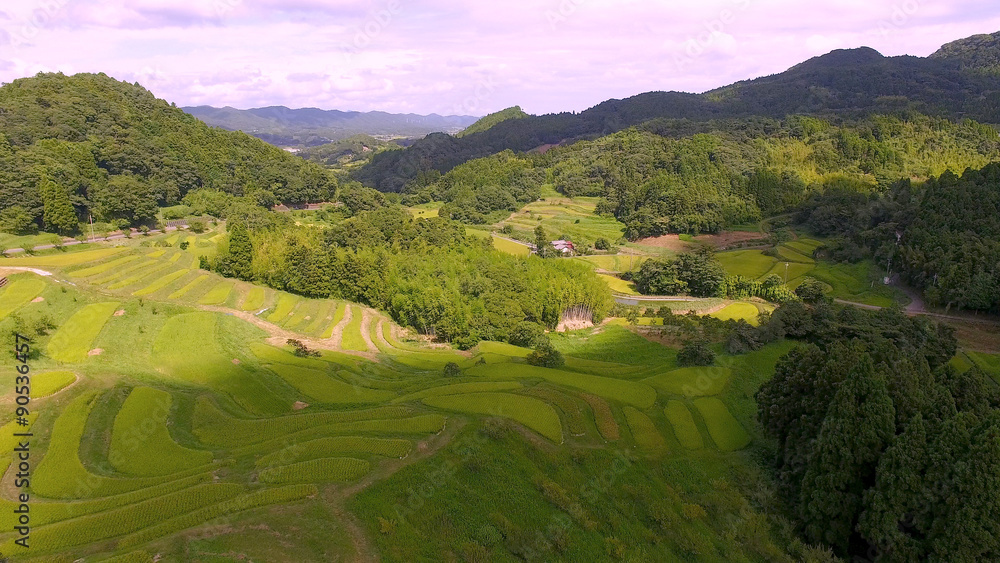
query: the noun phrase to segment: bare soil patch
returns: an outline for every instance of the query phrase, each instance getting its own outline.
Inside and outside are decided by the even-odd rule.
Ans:
[[[88,356],[98,356],[102,354],[104,350],[99,348],[94,348],[96,349],[93,349],[88,352]]]
[[[35,298],[30,302],[35,303],[45,302],[45,298],[40,296]]]

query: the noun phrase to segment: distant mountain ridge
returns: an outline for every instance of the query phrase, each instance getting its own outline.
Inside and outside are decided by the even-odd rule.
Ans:
[[[405,137],[422,136],[435,132],[457,133],[476,122],[479,118],[472,116],[453,116],[405,114],[395,114],[378,111],[366,112],[331,110],[312,108],[293,109],[283,106],[274,106],[242,110],[230,107],[197,106],[180,108],[185,112],[198,118],[210,125],[233,131],[239,130],[280,146],[315,146],[344,139],[359,134],[378,136],[401,136]]]
[[[1000,62],[1000,33],[952,42],[930,57],[886,57],[872,48],[842,49],[803,62],[779,74],[743,81],[701,94],[674,92],[649,92],[621,100],[611,99],[582,112],[540,115],[502,121],[483,131],[458,138],[439,134],[430,135],[405,150],[382,153],[353,175],[363,183],[383,191],[401,191],[406,183],[431,170],[443,173],[464,162],[508,150],[523,152],[545,145],[596,138],[653,120],[679,120],[673,125],[680,132],[683,122],[706,122],[710,120],[759,117],[779,118],[793,114],[856,117],[878,113],[915,112],[952,119],[970,118],[985,123],[1000,124],[1000,72],[988,72],[994,60]]]

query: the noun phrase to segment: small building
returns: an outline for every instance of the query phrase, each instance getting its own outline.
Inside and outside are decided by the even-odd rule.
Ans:
[[[575,247],[573,243],[569,241],[563,240],[556,240],[551,243],[556,250],[564,255],[573,255],[575,252]]]

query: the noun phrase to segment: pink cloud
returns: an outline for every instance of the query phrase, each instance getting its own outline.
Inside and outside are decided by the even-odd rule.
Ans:
[[[794,0],[713,0],[684,4],[659,0],[509,0],[501,4],[436,0],[72,0],[65,2],[27,1],[3,6],[7,19],[0,17],[0,58],[10,62],[0,69],[2,82],[43,70],[103,72],[143,83],[158,95],[181,105],[206,104],[245,107],[268,105],[338,109],[480,114],[517,104],[534,113],[584,109],[607,99],[653,90],[704,91],[739,80],[777,72],[833,48],[871,46],[888,55],[911,54],[925,56],[946,42],[973,34],[1000,30],[1000,11],[991,0],[959,0],[943,4],[923,0],[858,0],[807,4]]]

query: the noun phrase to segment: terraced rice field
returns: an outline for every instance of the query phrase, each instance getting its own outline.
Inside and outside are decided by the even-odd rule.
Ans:
[[[457,431],[476,436],[496,421],[550,450],[574,444],[586,452],[613,442],[657,463],[701,449],[736,450],[750,443],[743,415],[722,402],[743,359],[721,358],[722,367],[674,369],[676,353],[613,325],[583,336],[552,335],[567,359],[563,369],[548,369],[525,364],[529,349],[485,341],[469,352],[432,348],[393,329],[389,320],[360,306],[329,300],[312,300],[251,286],[185,268],[180,252],[149,253],[118,249],[67,260],[59,267],[77,274],[63,298],[56,281],[18,273],[0,293],[0,317],[50,305],[30,301],[42,293],[51,303],[60,327],[40,339],[46,362],[34,377],[32,393],[51,414],[30,417],[31,429],[46,437],[31,479],[34,494],[32,539],[41,547],[30,554],[40,560],[148,561],[214,518],[255,518],[279,504],[281,513],[328,514],[328,488],[404,472],[431,447],[449,447]],[[308,343],[334,347],[328,339],[340,327],[340,349],[323,349],[319,357],[299,357],[282,344],[290,331]],[[0,460],[8,459],[12,447],[13,421],[0,428]],[[14,502],[0,497],[0,527],[12,529]],[[0,532],[0,551],[20,558],[26,553]],[[106,291],[135,292],[120,302],[107,301]],[[452,361],[461,367],[459,376],[445,378],[442,369]],[[344,539],[344,560],[351,560],[350,542]],[[88,355],[96,345],[105,348],[100,354]]]
[[[42,280],[34,276],[26,275],[20,275],[16,277],[12,276],[8,284],[5,288],[0,289],[0,320],[5,318],[40,295],[46,287],[46,283]]]
[[[740,449],[748,445],[750,441],[750,437],[740,423],[736,420],[722,401],[716,397],[696,399],[694,403],[705,422],[712,439],[720,451],[732,451]]]
[[[120,302],[106,302],[84,306],[65,322],[53,335],[47,346],[48,355],[58,361],[68,363],[77,363],[86,360],[92,344],[118,307]]]
[[[672,400],[667,403],[665,410],[665,414],[679,443],[685,448],[691,450],[701,449],[704,445],[701,434],[688,407],[682,401]]]
[[[759,310],[755,305],[748,303],[741,302],[728,305],[721,310],[710,315],[721,320],[744,320],[753,326],[758,326],[758,320]]]
[[[562,443],[563,439],[562,428],[559,416],[551,405],[541,400],[526,396],[503,393],[469,393],[465,394],[423,398],[423,403],[433,407],[461,412],[508,418],[520,423],[544,436],[555,443]]]

